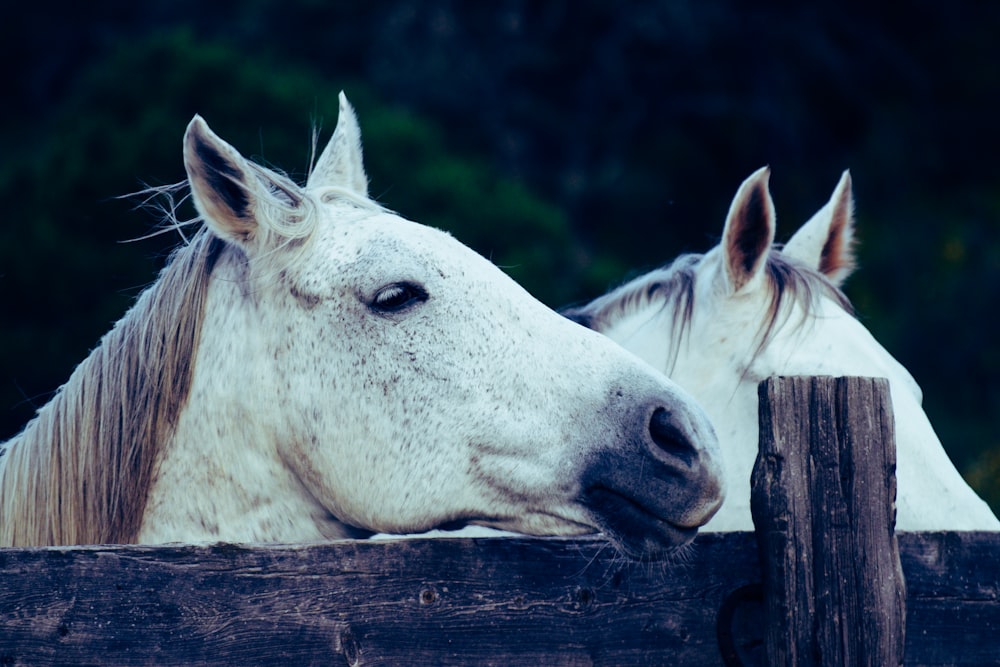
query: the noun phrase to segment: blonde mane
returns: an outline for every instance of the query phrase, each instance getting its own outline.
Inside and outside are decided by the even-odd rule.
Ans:
[[[16,437],[0,446],[0,546],[117,543],[135,542],[140,527],[157,451],[173,429],[187,398],[199,339],[209,277],[225,244],[203,227],[187,245],[178,248],[156,281],[78,367],[56,395]]]
[[[187,243],[176,250],[156,281],[113,328],[19,435],[0,445],[0,546],[125,543],[137,540],[160,446],[171,434],[188,396],[200,336],[209,278],[226,244],[197,218],[183,222],[177,218],[178,203],[186,200],[189,184],[185,182],[149,188],[132,196],[146,197],[143,203],[164,214],[164,230],[176,230],[184,239],[183,228],[195,224],[199,230]],[[252,164],[278,190],[265,210],[258,211],[256,234],[268,236],[264,243],[279,249],[293,249],[291,254],[271,252],[251,268],[258,273],[282,269],[318,225],[318,203],[341,198],[367,213],[385,210],[367,197],[339,187],[318,188],[304,199],[295,194],[297,187],[289,178]],[[158,198],[167,203],[149,204]]]

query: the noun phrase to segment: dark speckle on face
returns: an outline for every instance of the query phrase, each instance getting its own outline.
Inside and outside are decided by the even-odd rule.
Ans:
[[[306,309],[311,309],[318,305],[321,300],[320,296],[315,294],[307,293],[300,291],[294,284],[290,288],[291,295]]]

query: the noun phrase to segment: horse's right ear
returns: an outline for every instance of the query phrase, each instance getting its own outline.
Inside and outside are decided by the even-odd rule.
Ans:
[[[845,170],[829,201],[807,222],[796,232],[784,247],[783,253],[800,261],[823,274],[836,285],[840,286],[852,272],[856,265],[854,249],[854,210],[850,172]]]
[[[271,237],[266,232],[274,229],[275,218],[296,210],[302,204],[302,195],[297,185],[284,178],[247,160],[212,131],[201,117],[196,115],[189,124],[184,139],[184,160],[194,204],[207,225],[222,239],[236,243],[248,249],[261,239]]]
[[[775,236],[775,212],[768,186],[770,171],[767,166],[755,172],[742,183],[731,205],[723,233],[722,249],[729,294],[734,294],[760,279]]]
[[[251,177],[248,163],[234,148],[217,136],[200,116],[195,115],[188,125],[184,138],[184,162],[195,205],[207,225],[222,238],[237,241],[246,241],[254,235],[257,225],[253,210],[253,194],[250,187]]]

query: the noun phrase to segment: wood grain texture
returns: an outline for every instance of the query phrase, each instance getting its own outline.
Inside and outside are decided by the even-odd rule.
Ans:
[[[778,377],[761,382],[759,393],[760,449],[753,475],[751,505],[760,548],[768,624],[765,642],[769,665],[870,665],[874,667],[903,664],[906,593],[895,532],[895,456],[894,425],[887,380],[879,378],[839,377]]]
[[[750,583],[758,568],[752,560],[730,564],[733,536],[706,536],[686,551],[680,562],[635,564],[622,561],[604,540],[454,539],[335,543],[305,547],[99,547],[68,549],[0,550],[0,664],[163,664],[466,664],[527,665],[550,664],[645,664],[678,660],[685,664],[718,664],[716,614],[728,590]]]
[[[421,664],[546,665],[709,665],[762,664],[765,624],[759,592],[761,572],[753,533],[712,533],[699,536],[681,563],[624,564],[601,539],[531,539],[429,540],[383,543],[346,541],[314,546],[123,546],[38,549],[0,549],[0,665],[266,665]],[[1000,663],[1000,533],[901,533],[898,538],[908,589],[905,665],[984,665]]]

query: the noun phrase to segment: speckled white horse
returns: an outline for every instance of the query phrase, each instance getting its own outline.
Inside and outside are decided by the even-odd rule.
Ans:
[[[921,391],[911,376],[854,317],[849,302],[838,288],[853,269],[853,203],[850,177],[846,171],[828,203],[794,235],[782,250],[774,245],[775,214],[768,186],[769,171],[761,168],[742,184],[730,208],[721,244],[704,255],[682,255],[670,265],[640,277],[585,306],[565,312],[568,316],[609,336],[669,376],[693,394],[707,410],[719,435],[728,490],[727,501],[706,528],[710,530],[753,530],[750,509],[750,475],[758,450],[757,384],[773,375],[844,375],[877,376],[889,378],[897,443],[897,527],[902,530],[1000,529],[997,518],[955,470],[921,407]]]
[[[195,116],[184,135],[184,158],[192,197],[204,223],[130,310],[20,435],[0,446],[0,545],[205,541],[300,542],[384,532],[417,532],[448,524],[470,523],[538,535],[572,535],[603,531],[628,555],[650,557],[687,542],[718,508],[722,493],[715,436],[705,414],[678,387],[606,338],[566,320],[532,298],[492,264],[446,234],[393,215],[368,199],[357,120],[342,95],[338,127],[304,187],[244,159]]]

